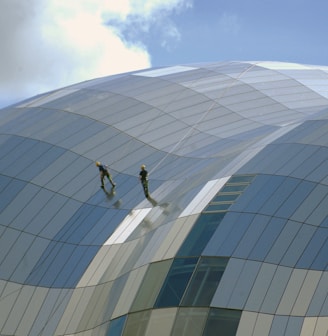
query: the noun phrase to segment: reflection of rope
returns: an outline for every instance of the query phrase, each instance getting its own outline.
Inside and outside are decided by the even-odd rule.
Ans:
[[[214,100],[212,104],[210,106],[201,116],[197,122],[193,124],[181,138],[172,148],[171,150],[167,152],[165,156],[153,167],[149,173],[149,174],[156,170],[163,161],[179,147],[179,146],[195,129],[205,118],[214,107],[223,97],[231,88],[241,77],[255,66],[256,66],[258,62],[257,62],[248,67],[247,69],[242,72],[235,78],[233,80],[229,86],[225,88],[221,95],[218,99]]]

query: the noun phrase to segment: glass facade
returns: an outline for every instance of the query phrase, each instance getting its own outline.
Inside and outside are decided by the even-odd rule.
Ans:
[[[274,62],[220,62],[144,70],[92,80],[40,95],[1,110],[0,117],[0,335],[151,336],[327,336],[328,319],[328,67]],[[112,188],[108,180],[102,190],[96,160],[107,164],[117,187]],[[147,165],[150,197],[145,198],[139,178],[141,164]]]

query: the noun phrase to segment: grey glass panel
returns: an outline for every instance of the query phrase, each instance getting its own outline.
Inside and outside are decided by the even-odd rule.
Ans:
[[[271,327],[270,331],[269,336],[284,335],[285,335],[285,331],[289,318],[289,316],[274,316]]]
[[[300,207],[298,207],[290,219],[301,222],[305,222],[308,217],[315,209],[318,205],[327,195],[328,190],[326,186],[320,185],[316,185],[315,187],[309,195],[303,202]]]
[[[203,335],[202,332],[207,318],[208,312],[208,308],[180,308],[177,315],[171,334],[173,336],[196,336]]]
[[[24,256],[26,250],[30,245],[34,237],[30,235],[21,235],[19,231],[8,228],[2,235],[1,238],[0,253],[1,251],[1,279],[9,279],[14,271],[16,269],[17,265]],[[27,245],[20,245],[25,244]]]
[[[123,331],[124,326],[126,319],[127,316],[125,315],[121,317],[111,321],[109,325],[109,328],[107,332],[106,336],[121,336]]]
[[[1,193],[7,196],[5,197],[0,197],[0,213],[1,223],[4,224],[8,224],[8,223],[4,218],[3,212],[4,210],[15,198],[24,188],[26,185],[26,183],[22,181],[18,180],[13,180],[7,177],[0,175],[0,184],[2,189]]]
[[[229,308],[236,309],[243,309],[246,302],[251,291],[255,281],[258,273],[262,263],[250,261],[246,261],[242,270],[237,280],[236,284],[232,293],[228,304]]]
[[[278,267],[274,276],[272,280],[269,288],[264,299],[261,309],[262,312],[274,314],[280,302],[282,296],[284,292],[292,272],[291,268],[282,267]]]
[[[131,311],[135,311],[140,310],[147,309],[152,307],[154,303],[170,267],[173,260],[167,260],[160,262],[151,264],[145,275],[144,279],[140,287],[138,292],[132,305]]]
[[[281,261],[281,265],[290,266],[294,267],[297,262],[302,255],[305,249],[306,249],[309,242],[313,236],[316,230],[316,228],[307,225],[303,225],[297,233],[294,239],[286,251]]]
[[[299,180],[295,179],[288,178],[284,179],[283,183],[279,185],[271,196],[261,208],[260,211],[261,213],[271,215],[275,214],[278,209],[284,204],[290,195],[291,194],[292,194],[299,183]]]
[[[327,271],[328,269],[328,262],[327,258],[328,252],[328,239],[326,239],[326,240],[315,259],[310,268],[312,269],[319,270],[323,270]],[[328,236],[328,232],[326,232],[326,236]]]
[[[52,241],[35,266],[32,270],[26,281],[29,284],[50,287],[74,287],[89,264],[98,251],[99,247],[97,246],[78,246],[60,243],[61,242]]]
[[[215,231],[220,224],[226,213],[214,213],[212,214],[201,214],[199,218],[193,227],[177,254],[177,256],[199,256],[209,241],[212,237]]]
[[[320,251],[323,251],[325,245],[327,246],[328,237],[328,233],[326,229],[319,228],[318,227],[303,253],[295,266],[302,268],[324,270],[327,264],[327,259],[322,254],[323,259],[317,259],[320,255]]]
[[[245,306],[245,310],[256,311],[260,311],[261,306],[275,273],[277,266],[270,264],[263,263],[258,273],[251,292],[250,293],[247,301]]]
[[[215,258],[201,258],[191,279],[188,287],[182,301],[181,306],[209,306],[215,292],[220,281],[227,264],[229,258]]]
[[[297,235],[300,229],[300,225],[298,222],[288,221],[274,243],[265,259],[265,261],[279,264],[281,260],[284,256],[287,250],[290,246],[290,245]]]
[[[286,220],[281,219],[277,218],[270,218],[270,221],[266,226],[261,236],[249,256],[250,259],[263,261],[283,229],[286,223]]]
[[[255,215],[251,222],[247,230],[241,239],[235,250],[233,254],[234,257],[238,257],[247,258],[259,240],[262,234],[266,227],[266,226],[270,219],[270,217],[262,215]]]
[[[315,186],[315,184],[310,182],[304,181],[302,181],[292,192],[288,198],[284,200],[283,204],[282,204],[278,210],[275,215],[279,217],[283,217],[287,218],[291,217],[294,212],[300,207],[303,202],[308,196],[311,193]]]
[[[233,310],[222,309],[218,309],[212,308],[210,310],[203,335],[207,335],[210,336],[214,335],[219,336],[235,336],[239,323],[241,315],[241,311]]]
[[[30,332],[31,335],[41,335],[42,333],[45,335],[54,335],[57,333],[55,331],[59,322],[62,318],[63,315],[71,296],[72,290],[62,289],[53,289],[49,291],[47,296],[43,303],[38,316],[34,323]]]
[[[34,196],[27,205],[13,220],[11,224],[11,227],[22,230],[24,230],[29,223],[33,221],[34,221],[35,216],[45,207],[46,207],[53,194],[47,190],[43,189],[40,189],[37,194],[34,195]]]
[[[0,149],[1,155],[2,158],[6,157],[8,153],[10,153],[15,150],[17,146],[19,146],[25,139],[22,137],[16,136],[2,135],[1,133],[0,137],[1,141]],[[6,167],[7,165],[5,160],[4,160],[0,162],[0,168],[2,172],[3,167]]]
[[[284,336],[296,336],[301,335],[301,332],[304,320],[302,317],[289,316],[288,322],[286,327]]]
[[[65,150],[63,148],[51,146],[53,147],[51,147],[47,144],[43,146],[48,147],[47,151],[44,151],[41,156],[39,156],[33,161],[30,162],[32,163],[28,166],[26,165],[23,170],[19,173],[19,178],[29,180],[31,180],[43,171],[47,169],[55,160],[63,154]]]
[[[156,308],[163,307],[178,306],[186,289],[188,283],[190,279],[198,261],[198,258],[178,258],[174,260],[160,293],[156,301],[155,306]]]
[[[13,246],[13,253],[18,254],[18,256],[21,256],[21,260],[16,261],[16,267],[12,274],[11,278],[16,282],[20,283],[24,283],[26,279],[30,274],[34,266],[37,262],[39,258],[41,253],[45,250],[49,244],[48,240],[37,237],[33,238],[30,234],[27,239],[22,239],[23,236],[21,236],[16,245]],[[21,253],[25,253],[22,256]],[[20,251],[19,253],[16,251]],[[28,245],[26,244],[31,243]]]
[[[151,312],[149,309],[148,311],[144,311],[139,313],[129,314],[126,323],[126,325],[124,329],[124,336],[144,336],[146,332],[146,330],[150,317]],[[110,333],[109,336],[111,335]]]
[[[231,227],[231,231],[229,233],[226,237],[226,239],[218,249],[216,254],[223,256],[231,256],[242,238],[247,230],[253,219],[253,214],[247,214],[241,213],[235,220],[228,223]],[[227,222],[228,217],[224,218]]]

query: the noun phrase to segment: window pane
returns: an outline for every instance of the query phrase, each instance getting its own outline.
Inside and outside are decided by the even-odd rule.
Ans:
[[[208,306],[211,302],[214,294],[220,281],[229,259],[227,258],[215,258],[201,258],[200,262],[197,267],[191,281],[190,285],[184,298],[182,304],[184,306]]]
[[[208,308],[181,308],[178,312],[174,326],[171,335],[174,336],[197,336],[201,335],[205,324],[208,312]]]
[[[211,309],[209,315],[203,335],[210,336],[235,336],[238,326],[241,314],[241,311],[234,310],[220,309]]]
[[[123,316],[119,318],[111,321],[109,327],[108,331],[106,336],[121,336],[122,334],[122,332],[126,318],[126,316]]]
[[[168,275],[163,286],[158,298],[155,304],[155,307],[163,307],[178,306],[181,300],[186,288],[189,281],[195,268],[198,258],[179,258],[174,260]]]
[[[210,213],[206,214],[202,214],[199,218],[186,239],[177,254],[179,256],[199,256],[211,238],[213,234],[221,222],[225,214],[226,213]]]

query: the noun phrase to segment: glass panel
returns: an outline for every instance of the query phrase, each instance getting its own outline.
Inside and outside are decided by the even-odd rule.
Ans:
[[[170,267],[172,263],[172,260],[167,260],[165,261],[151,264],[148,269],[133,303],[132,306],[131,311],[135,311],[150,308],[152,307],[154,303],[162,285]]]
[[[203,335],[203,329],[207,318],[208,310],[207,308],[180,308],[177,315],[173,329],[170,336],[196,336]]]
[[[210,204],[204,211],[205,213],[210,212],[226,211],[231,205],[233,203],[222,203],[218,204]]]
[[[220,192],[224,193],[225,192],[240,192],[244,191],[244,189],[248,187],[248,184],[243,184],[239,185],[226,185]]]
[[[139,313],[129,314],[128,317],[124,331],[124,336],[141,336],[145,335],[148,322],[150,318],[151,311],[149,309],[148,311],[144,311]]]
[[[184,297],[181,305],[186,306],[209,306],[215,292],[220,281],[227,264],[229,258],[217,258],[201,258],[199,263],[196,269],[190,282],[190,284]]]
[[[170,336],[171,334],[172,327],[177,313],[177,309],[175,308],[171,308],[169,309],[161,309],[153,310],[151,314],[151,317],[148,324],[147,330],[144,336],[152,336],[156,335],[161,336]]]
[[[211,202],[211,203],[220,202],[231,202],[235,200],[240,194],[241,193],[229,194],[224,194],[220,193],[216,196],[215,196]]]
[[[122,334],[122,333],[126,318],[126,316],[123,316],[121,317],[111,321],[109,325],[109,328],[107,333],[106,336],[121,336]]]
[[[160,293],[155,304],[155,307],[163,307],[178,306],[181,300],[189,281],[196,266],[198,258],[178,258],[174,260],[174,261]]]
[[[203,335],[210,336],[235,336],[239,323],[241,315],[241,311],[236,310],[218,309],[210,309],[209,315]]]
[[[176,256],[199,256],[202,252],[211,238],[213,234],[221,222],[225,215],[225,213],[211,213],[207,214],[202,214],[199,218],[184,242]]]

